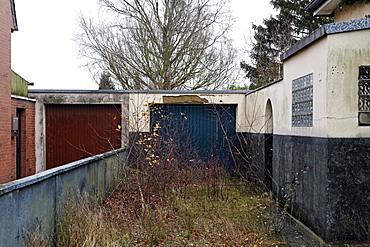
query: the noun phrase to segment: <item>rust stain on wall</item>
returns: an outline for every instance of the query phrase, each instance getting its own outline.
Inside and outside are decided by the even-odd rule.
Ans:
[[[167,104],[184,103],[197,103],[199,104],[208,103],[208,100],[204,98],[202,98],[196,95],[182,95],[178,96],[163,96],[163,103]]]

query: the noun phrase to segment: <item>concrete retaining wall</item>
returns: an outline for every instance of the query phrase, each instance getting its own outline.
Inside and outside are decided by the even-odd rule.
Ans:
[[[112,189],[117,178],[119,178],[121,165],[124,161],[125,151],[121,149],[81,160],[62,166],[39,173],[35,175],[0,185],[0,222],[1,226],[0,235],[0,246],[22,246],[28,233],[32,233],[37,226],[41,226],[41,231],[51,236],[56,222],[55,221],[57,213],[63,206],[70,193],[75,193],[86,192],[93,196],[105,196]]]

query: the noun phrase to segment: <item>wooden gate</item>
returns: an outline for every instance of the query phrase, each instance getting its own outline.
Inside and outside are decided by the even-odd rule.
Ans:
[[[45,105],[46,119],[46,168],[48,169],[62,165],[83,158],[113,150],[121,147],[121,132],[117,130],[118,126],[122,125],[121,120],[121,105],[81,105],[69,104],[57,105]]]

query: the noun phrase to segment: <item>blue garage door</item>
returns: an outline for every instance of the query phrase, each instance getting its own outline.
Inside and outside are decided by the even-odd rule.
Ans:
[[[236,134],[236,105],[217,105],[175,104],[156,104],[151,107],[151,124],[152,128],[157,125],[160,126],[158,132],[163,142],[171,143],[176,142],[177,146],[182,146],[183,150],[192,150],[194,159],[200,159],[206,162],[215,158],[224,164],[231,170],[233,166],[232,159],[230,153]]]

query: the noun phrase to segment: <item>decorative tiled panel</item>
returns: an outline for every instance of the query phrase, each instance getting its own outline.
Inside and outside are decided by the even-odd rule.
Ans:
[[[370,28],[370,21],[369,17],[364,19],[347,21],[343,22],[339,22],[327,24],[324,25],[326,33],[329,34],[339,33],[352,31],[366,29]]]
[[[292,127],[312,127],[313,123],[313,75],[312,73],[305,76],[299,78],[292,81]]]
[[[360,66],[359,69],[359,78],[357,79],[362,80],[369,80],[370,78],[370,66]]]
[[[370,125],[370,66],[360,66],[359,69],[359,73],[358,80],[359,78],[358,87],[358,103],[359,121],[359,125]]]
[[[359,112],[369,112],[370,114],[370,66],[360,66],[359,69],[359,92],[358,90],[359,97],[358,108]]]

